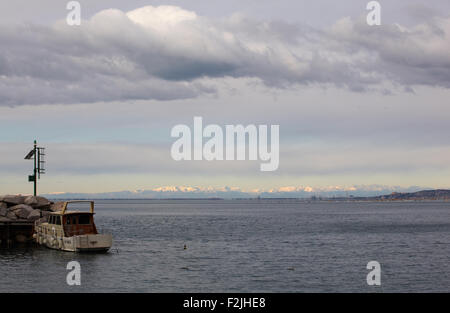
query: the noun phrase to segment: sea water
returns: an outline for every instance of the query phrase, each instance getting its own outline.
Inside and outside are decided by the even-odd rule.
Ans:
[[[339,202],[284,200],[96,200],[96,223],[99,228],[111,232],[114,238],[113,248],[107,254],[81,254],[52,250],[40,247],[20,247],[0,250],[0,292],[397,292],[450,292],[450,202]],[[70,261],[79,261],[81,268],[81,286],[69,286],[65,280],[69,272],[66,267]],[[366,278],[370,271],[366,267],[370,261],[378,261],[381,267],[381,286],[368,286]]]

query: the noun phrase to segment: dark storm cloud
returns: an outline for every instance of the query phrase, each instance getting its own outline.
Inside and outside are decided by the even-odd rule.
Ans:
[[[254,77],[270,87],[283,88],[298,84],[332,85],[354,91],[378,90],[382,92],[390,92],[383,84],[409,89],[419,84],[450,88],[450,18],[428,18],[427,23],[411,28],[404,28],[398,25],[367,26],[364,20],[341,19],[329,30],[320,30],[278,22],[253,20],[241,15],[234,15],[226,19],[209,19],[176,7],[163,6],[159,7],[146,7],[125,13],[119,10],[102,11],[78,27],[71,27],[60,21],[51,27],[32,25],[3,26],[0,30],[0,105],[14,106],[24,104],[69,103],[149,99],[164,100],[193,98],[203,94],[214,94],[214,78],[231,77],[237,78]]]

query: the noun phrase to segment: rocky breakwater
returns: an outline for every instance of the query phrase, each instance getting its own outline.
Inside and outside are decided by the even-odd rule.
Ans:
[[[0,222],[5,222],[24,221],[33,222],[41,218],[45,218],[53,209],[54,203],[43,197],[37,196],[8,195],[7,195],[5,196],[0,196]]]

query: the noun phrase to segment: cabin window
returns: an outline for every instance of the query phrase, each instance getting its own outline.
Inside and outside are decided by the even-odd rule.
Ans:
[[[61,225],[61,216],[55,216],[55,224],[57,225]]]
[[[52,214],[49,218],[49,224],[53,224],[53,220],[54,216]]]
[[[78,218],[78,224],[90,224],[90,216],[88,215],[80,215]]]
[[[68,217],[66,217],[66,224],[69,225],[71,224],[71,219],[68,215]]]

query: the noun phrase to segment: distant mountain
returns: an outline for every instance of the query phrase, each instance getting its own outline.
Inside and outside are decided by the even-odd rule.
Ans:
[[[41,195],[49,199],[210,199],[217,198],[230,199],[247,198],[274,198],[320,199],[349,200],[347,199],[364,200],[380,200],[384,199],[388,200],[407,199],[408,197],[420,199],[447,199],[449,190],[430,190],[418,191],[426,188],[414,186],[409,188],[375,185],[362,185],[349,187],[333,186],[319,188],[315,188],[307,186],[289,186],[263,190],[254,189],[250,191],[242,190],[236,187],[222,187],[218,188],[208,187],[184,186],[167,186],[144,190],[126,191],[95,193],[71,193],[59,192]]]

